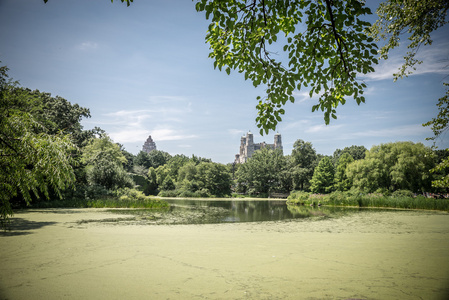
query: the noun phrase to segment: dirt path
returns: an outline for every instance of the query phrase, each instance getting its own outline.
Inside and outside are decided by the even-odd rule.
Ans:
[[[445,299],[449,294],[449,215],[444,213],[410,212],[369,212],[340,218],[317,221],[303,220],[278,222],[200,225],[125,225],[111,219],[127,217],[93,209],[79,209],[67,210],[55,209],[16,213],[12,232],[0,233],[0,299],[275,299]],[[114,222],[96,222],[80,223],[81,220],[96,220],[107,219]]]

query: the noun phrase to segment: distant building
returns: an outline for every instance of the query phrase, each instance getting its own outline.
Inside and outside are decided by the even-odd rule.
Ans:
[[[158,150],[156,149],[156,145],[155,143],[152,139],[151,134],[147,139],[142,148],[142,151],[149,153],[154,150]]]
[[[274,139],[274,144],[268,144],[264,142],[260,143],[254,143],[253,139],[253,135],[250,131],[245,136],[241,137],[240,150],[239,154],[235,154],[235,163],[244,163],[250,158],[251,158],[254,152],[263,148],[268,147],[272,149],[279,149],[283,151],[281,136],[279,133],[275,134]]]

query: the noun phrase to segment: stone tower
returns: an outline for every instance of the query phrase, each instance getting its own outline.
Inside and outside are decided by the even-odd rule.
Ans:
[[[268,144],[264,142],[260,143],[254,143],[253,139],[253,135],[250,131],[246,135],[241,137],[240,148],[239,154],[235,154],[235,163],[244,163],[250,158],[251,158],[255,151],[259,150],[263,148],[268,147],[272,149],[280,149],[282,152],[283,150],[281,135],[278,132],[274,137],[274,144]]]
[[[274,137],[274,149],[280,149],[282,152],[283,150],[282,142],[281,135],[282,134],[276,133]]]
[[[153,150],[156,150],[156,145],[154,141],[152,139],[151,134],[147,139],[142,148],[142,151],[149,153]]]

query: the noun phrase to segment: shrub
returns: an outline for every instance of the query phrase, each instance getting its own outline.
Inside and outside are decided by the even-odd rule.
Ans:
[[[143,192],[133,189],[128,188],[124,188],[118,190],[114,192],[114,197],[107,197],[92,201],[89,202],[88,206],[98,208],[102,207],[121,208],[168,208],[169,204],[164,201],[144,195]]]
[[[310,193],[302,191],[292,191],[288,197],[287,199],[287,203],[292,204],[299,204],[303,205],[308,201]]]

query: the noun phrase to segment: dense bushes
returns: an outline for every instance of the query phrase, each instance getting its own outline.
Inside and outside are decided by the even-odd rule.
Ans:
[[[321,205],[344,206],[371,207],[385,207],[392,208],[415,209],[424,209],[449,211],[449,199],[441,199],[427,198],[421,195],[416,196],[411,192],[407,190],[400,190],[395,192],[390,195],[386,195],[379,193],[372,193],[366,194],[355,190],[344,192],[338,191],[328,194],[315,194],[299,191],[292,192],[288,198],[287,203],[294,205]]]

